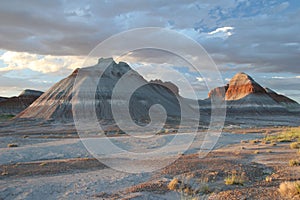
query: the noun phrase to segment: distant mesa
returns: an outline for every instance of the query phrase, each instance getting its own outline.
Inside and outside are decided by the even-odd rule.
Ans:
[[[25,89],[27,90],[22,91],[19,96],[10,98],[0,97],[0,114],[16,115],[25,109],[30,105],[38,98],[44,93],[40,91]]]

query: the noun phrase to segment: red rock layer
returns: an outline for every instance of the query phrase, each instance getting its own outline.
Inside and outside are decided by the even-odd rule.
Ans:
[[[225,100],[237,100],[241,99],[246,96],[253,93],[258,94],[265,94],[267,93],[264,88],[263,88],[257,83],[248,75],[244,73],[238,73],[230,80],[228,88],[225,95]]]

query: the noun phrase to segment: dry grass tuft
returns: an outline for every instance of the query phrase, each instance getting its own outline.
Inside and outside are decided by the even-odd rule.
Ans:
[[[18,147],[18,144],[10,143],[12,144],[8,144],[7,147],[10,148]]]
[[[266,182],[272,182],[273,180],[272,176],[267,176],[265,179]]]
[[[260,142],[259,140],[250,140],[250,144],[256,144]]]
[[[293,149],[300,149],[300,142],[294,142],[290,144],[290,148]]]
[[[173,180],[168,184],[168,189],[171,190],[175,190],[179,189],[179,186],[181,182],[176,178],[171,179]]]
[[[233,174],[228,175],[225,179],[225,181],[224,179],[226,185],[244,185],[245,179],[245,173],[240,173],[240,174],[236,172],[231,173]]]
[[[279,187],[279,191],[282,196],[282,197],[289,198],[291,199],[296,197],[300,197],[300,181],[295,181],[297,182],[285,182],[281,183]]]
[[[261,153],[257,150],[253,152],[255,153],[253,154],[257,154]]]
[[[299,160],[295,160],[293,159],[289,161],[289,166],[293,167],[294,166],[300,166],[300,161]]]

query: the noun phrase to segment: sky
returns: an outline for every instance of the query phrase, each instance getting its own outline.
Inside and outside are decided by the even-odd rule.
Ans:
[[[75,69],[82,66],[86,57],[95,46],[111,36],[134,28],[153,27],[160,27],[176,31],[189,37],[201,44],[215,62],[221,72],[224,83],[228,82],[232,76],[238,72],[243,72],[247,73],[263,86],[271,88],[277,92],[288,96],[300,102],[300,94],[299,90],[300,80],[300,1],[246,0],[181,0],[163,1],[159,0],[147,1],[134,0],[128,1],[119,0],[109,1],[88,0],[84,1],[75,0],[71,1],[61,0],[46,1],[34,0],[19,1],[13,0],[0,2],[0,96],[12,96],[17,95],[23,90],[27,88],[46,91],[55,83],[68,75]],[[202,77],[192,73],[182,62],[168,65],[163,60],[161,64],[150,62],[143,52],[131,52],[129,63],[148,80],[157,78],[167,81],[176,81],[176,76],[169,75],[168,70],[186,74],[187,79],[200,91],[200,98],[206,98],[208,92]],[[183,96],[189,96],[188,91],[180,87],[180,91]],[[144,57],[144,62],[134,62],[137,57]],[[153,75],[154,71],[159,72]]]

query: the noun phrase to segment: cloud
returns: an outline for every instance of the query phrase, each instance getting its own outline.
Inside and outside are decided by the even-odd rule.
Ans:
[[[197,81],[202,82],[204,82],[204,79],[201,77],[196,77]]]
[[[294,84],[299,80],[300,68],[300,62],[299,58],[300,48],[300,26],[295,26],[299,24],[300,12],[299,3],[295,1],[283,1],[215,0],[175,0],[170,3],[158,0],[146,1],[133,0],[129,2],[120,0],[99,2],[95,0],[84,2],[78,0],[70,1],[59,0],[43,2],[35,0],[29,0],[23,3],[17,0],[1,1],[0,14],[0,49],[7,51],[0,58],[4,66],[0,68],[2,74],[14,71],[20,71],[28,69],[39,73],[65,75],[75,68],[80,67],[86,55],[100,42],[113,35],[129,29],[149,26],[164,27],[177,31],[191,37],[204,46],[223,72],[249,71],[255,73],[274,73],[273,77],[280,77],[282,73],[289,72],[295,77]],[[143,59],[145,64],[155,57],[158,64],[168,61],[169,57],[153,53],[142,55],[134,52],[130,61],[134,61],[133,56]],[[185,48],[184,44],[179,44],[180,48]],[[173,44],[177,40],[169,39]],[[115,48],[120,48],[118,43]]]
[[[62,75],[66,75],[68,73],[72,70],[83,67],[83,62],[84,64],[85,57],[75,56],[59,56],[45,55],[32,54],[25,52],[17,52],[7,51],[0,56],[0,60],[6,65],[0,69],[1,74],[12,71],[28,69],[34,71],[44,73],[54,73]]]
[[[194,0],[174,0],[171,4],[156,0],[148,2],[142,2],[135,0],[128,2],[119,0],[101,2],[93,0],[86,2],[77,1],[68,2],[61,0],[53,2],[42,3],[35,0],[30,0],[22,4],[17,0],[2,2],[0,9],[0,48],[11,51],[24,52],[41,55],[72,56],[85,56],[101,41],[117,33],[133,28],[149,26],[165,27],[176,30],[193,38],[205,47],[218,64],[232,63],[238,66],[242,64],[251,64],[262,72],[276,72],[287,71],[295,73],[300,73],[299,61],[298,57],[300,50],[299,26],[295,26],[300,18],[299,6],[295,2],[273,1],[247,1],[223,0],[225,1],[209,0],[200,1]]]
[[[225,39],[226,39],[233,34],[232,30],[234,30],[234,27],[220,27],[222,28],[217,28],[217,29],[208,33],[208,35],[211,35],[213,37],[219,37]]]
[[[179,93],[183,96],[189,98],[201,98],[206,97],[208,93],[208,89],[203,78],[203,81],[199,81],[200,77],[196,77],[192,74],[187,71],[185,72],[179,70],[179,68],[178,68],[164,64],[160,65],[154,64],[155,65],[149,64],[143,64],[139,63],[137,68],[133,68],[144,77],[147,81],[158,79],[165,81],[170,81],[176,85],[179,89]]]
[[[32,80],[20,78],[14,78],[6,77],[2,75],[0,75],[0,96],[8,97],[13,96],[17,96],[25,89],[32,89],[36,90],[45,91],[54,84],[53,82],[49,81],[42,81]]]
[[[225,0],[221,2],[217,1],[177,0],[168,3],[157,0],[146,2],[135,0],[129,2],[120,0],[99,2],[94,0],[83,2],[77,0],[70,2],[59,0],[52,2],[42,3],[35,0],[29,0],[24,3],[14,0],[1,2],[0,13],[0,48],[12,51],[23,51],[37,54],[62,55],[86,55],[100,42],[114,34],[134,28],[149,26],[162,27],[168,27],[175,30],[192,29],[203,29],[198,26],[217,26],[216,21],[210,12],[219,7],[223,7],[222,12],[227,12],[232,8],[238,6],[234,0]]]

